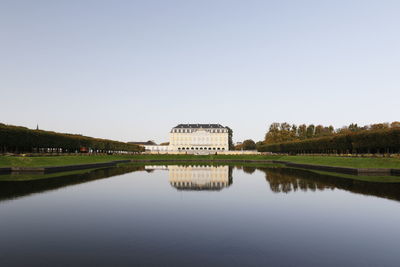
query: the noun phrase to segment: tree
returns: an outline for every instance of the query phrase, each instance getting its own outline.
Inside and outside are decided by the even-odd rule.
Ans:
[[[233,131],[230,127],[226,127],[228,130],[228,144],[229,150],[234,150],[235,148],[235,147],[233,143]]]
[[[27,152],[71,152],[83,150],[88,151],[89,150],[107,152],[103,150],[114,152],[121,151],[126,151],[137,152],[142,151],[140,147],[136,145],[110,140],[104,139],[87,137],[87,136],[59,133],[41,130],[33,130],[23,127],[0,124],[0,151],[5,152],[12,152],[16,153]]]
[[[323,136],[324,131],[324,127],[321,125],[317,125],[315,128],[315,137],[319,137]]]
[[[294,139],[297,139],[297,134],[298,128],[294,123],[291,127],[291,137],[292,135]]]
[[[280,124],[275,122],[270,125],[269,130],[266,134],[265,137],[265,143],[273,143],[280,142]]]
[[[296,141],[279,143],[280,144],[263,144],[258,146],[257,150],[262,152],[299,153],[337,153],[341,154],[346,153],[400,153],[400,128],[390,128],[392,129],[380,130],[363,130],[356,132],[351,132],[336,134],[329,136]]]
[[[325,127],[324,130],[324,134],[325,136],[334,134],[334,128],[331,124],[329,127]]]
[[[315,131],[315,126],[312,124],[308,126],[306,131],[306,135],[307,139],[312,138],[314,137]]]
[[[295,125],[291,125],[285,122],[280,124],[280,130],[281,140],[286,141],[291,141],[295,139],[296,137],[295,131],[294,133],[293,130],[293,126],[295,127]]]
[[[392,128],[400,128],[400,122],[398,121],[394,121],[396,122],[392,122],[390,126]]]
[[[235,145],[233,150],[240,150],[238,151],[243,150],[243,143],[242,143]]]
[[[388,129],[389,127],[389,123],[377,123],[379,124],[374,124],[370,125],[370,130],[377,130]]]
[[[250,139],[244,141],[242,146],[243,150],[254,150],[256,149],[256,145],[254,141]]]
[[[356,123],[352,123],[348,126],[344,126],[335,131],[333,126],[325,127],[321,125],[315,126],[312,124],[308,126],[304,124],[300,125],[297,129],[297,136],[292,137],[296,129],[295,125],[290,126],[288,123],[276,123],[272,124],[269,131],[266,135],[266,139],[263,143],[258,142],[256,147],[258,151],[267,152],[300,153],[394,153],[400,153],[400,122],[392,122],[391,124],[387,123],[380,123],[362,127],[358,126]]]
[[[264,142],[260,141],[259,140],[256,144],[256,147],[257,151],[260,151],[260,149],[264,144]]]
[[[270,124],[269,131],[266,133],[265,138],[265,143],[276,143],[295,140],[297,138],[296,134],[297,128],[295,125],[291,125],[285,122],[283,123],[275,123],[277,122]]]
[[[356,123],[352,123],[348,126],[348,130],[352,132],[357,132],[361,130],[360,126],[359,128],[358,125]]]
[[[307,126],[304,124],[300,125],[299,124],[298,131],[298,137],[302,140],[306,139],[307,137]]]

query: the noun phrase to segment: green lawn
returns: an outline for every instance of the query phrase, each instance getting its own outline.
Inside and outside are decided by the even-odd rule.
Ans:
[[[296,163],[300,163],[320,165],[333,166],[343,167],[364,168],[400,168],[400,158],[363,158],[347,157],[325,156],[282,156],[279,160],[292,162]]]
[[[71,156],[59,156],[29,157],[0,156],[0,167],[37,167],[56,166],[80,164],[90,163],[105,162],[128,159],[137,160],[209,160],[277,160],[298,163],[345,167],[364,168],[400,168],[400,158],[357,158],[347,157],[325,156],[281,156],[259,155],[200,155],[138,155],[104,155],[100,156],[75,155]]]
[[[116,160],[131,159],[131,156],[108,155],[94,156],[79,155],[75,156],[54,156],[32,157],[26,157],[4,156],[0,156],[0,167],[37,167],[58,166],[71,165],[91,163],[106,162],[114,161]]]

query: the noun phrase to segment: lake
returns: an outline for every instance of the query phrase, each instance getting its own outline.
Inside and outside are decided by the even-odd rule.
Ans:
[[[252,266],[399,266],[400,222],[400,184],[363,182],[301,170],[272,166],[260,168],[235,166],[179,165],[127,166],[64,175],[45,179],[27,179],[26,175],[18,181],[0,181],[0,266],[6,266]]]

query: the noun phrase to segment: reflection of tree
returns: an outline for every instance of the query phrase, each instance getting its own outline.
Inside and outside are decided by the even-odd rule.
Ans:
[[[0,181],[0,201],[8,199],[12,199],[29,195],[34,193],[38,193],[53,190],[64,187],[88,182],[123,174],[138,171],[145,171],[144,166],[126,165],[117,167],[96,169],[92,171],[78,174],[69,174],[64,176],[26,181]]]
[[[356,193],[367,195],[371,195],[400,201],[400,183],[389,183],[367,182],[321,174],[310,171],[297,169],[285,168],[258,168],[266,174],[266,180],[269,184],[272,191],[276,193],[285,193],[294,192],[298,190],[308,191],[341,189]]]
[[[231,166],[229,166],[228,169],[229,184],[229,186],[232,185],[233,181],[233,167]]]
[[[243,166],[243,171],[246,173],[251,174],[255,172],[256,168],[254,167],[247,166]]]
[[[306,191],[310,190],[312,191],[316,191],[316,189],[322,190],[327,189],[333,189],[334,187],[315,182],[315,181],[303,179],[296,174],[288,173],[288,169],[282,168],[271,168],[269,169],[264,169],[264,172],[266,172],[266,179],[269,183],[272,191],[277,193],[281,192],[286,193],[299,190]]]

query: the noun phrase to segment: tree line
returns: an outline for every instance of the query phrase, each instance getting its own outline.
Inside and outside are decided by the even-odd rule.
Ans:
[[[250,139],[246,139],[248,140],[245,140],[241,143],[238,144],[233,147],[233,150],[256,150],[256,143],[252,140]]]
[[[352,124],[335,130],[331,125],[327,127],[320,125],[316,126],[303,124],[298,127],[287,123],[275,123],[271,125],[265,136],[265,140],[257,143],[257,150],[263,152],[292,153],[391,153],[400,153],[400,122],[394,122],[392,123],[383,123],[364,126],[360,127],[356,124]]]
[[[4,153],[8,152],[13,153],[40,152],[61,152],[65,153],[84,152],[112,153],[117,152],[138,152],[143,150],[143,148],[137,145],[105,139],[95,138],[73,134],[59,133],[50,131],[38,130],[34,130],[23,127],[1,124],[0,122],[0,152]]]

